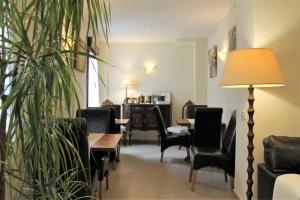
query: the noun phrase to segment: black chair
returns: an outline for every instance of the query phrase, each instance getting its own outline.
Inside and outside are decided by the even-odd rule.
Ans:
[[[117,104],[114,104],[110,105],[102,105],[102,108],[114,108],[115,112],[115,118],[120,119],[121,117],[121,105]]]
[[[68,164],[68,169],[72,169],[77,168],[78,173],[76,177],[78,182],[86,183],[84,187],[80,188],[74,195],[72,198],[89,199],[91,199],[87,197],[93,195],[94,191],[98,189],[98,193],[100,200],[102,197],[102,187],[96,187],[97,183],[102,186],[102,181],[106,175],[108,181],[108,168],[109,160],[108,156],[101,157],[100,165],[91,165],[90,163],[89,150],[87,138],[86,124],[86,120],[81,118],[76,119],[60,119],[58,124],[62,134],[65,138],[69,140],[72,144],[78,151],[83,167],[79,166],[74,166],[73,158],[66,156],[66,160]],[[65,151],[70,151],[69,149],[65,149]],[[68,148],[65,145],[64,148]],[[62,172],[63,174],[67,172]]]
[[[106,181],[106,190],[110,189],[109,188],[109,157],[106,155],[101,155],[101,153],[99,157],[99,152],[92,152],[91,150],[90,157],[91,174],[93,178],[94,176],[96,180],[97,177],[98,183],[98,189],[97,187],[98,193],[98,198],[101,200],[102,200],[102,194],[103,194],[102,190],[103,186],[103,181],[105,177]],[[94,182],[96,181],[95,179]]]
[[[236,129],[236,112],[234,111],[232,115],[228,125],[226,131],[222,144],[222,148],[220,151],[219,147],[212,148],[202,147],[197,148],[198,152],[194,158],[194,161],[191,168],[189,180],[192,181],[192,191],[194,191],[197,175],[198,170],[204,167],[211,166],[220,168],[224,170],[227,175],[228,173],[231,178],[231,186],[233,190],[234,178],[233,180],[235,169],[235,151]]]
[[[77,111],[77,116],[82,116],[80,117],[86,118],[87,123],[87,127],[88,133],[106,133],[113,134],[117,133],[117,131],[115,121],[115,108],[113,107],[91,107],[93,108],[82,109]],[[110,161],[114,161],[114,167],[116,167],[116,165],[115,161],[119,161],[119,158],[120,148],[118,145],[117,152],[113,151],[109,153],[110,159]]]
[[[163,159],[164,152],[168,147],[177,145],[186,147],[187,151],[187,158],[185,159],[189,159],[190,157],[190,139],[188,134],[181,134],[173,135],[169,135],[166,128],[161,112],[158,106],[156,104],[153,108],[153,110],[156,114],[158,126],[158,131],[160,135],[161,149],[161,161],[162,163]]]
[[[77,117],[82,117],[86,119],[87,129],[87,133],[115,133],[115,120],[113,114],[113,110],[109,108],[102,108],[97,107],[92,108],[77,110]],[[105,176],[106,178],[106,189],[109,189],[109,184],[108,180],[109,176],[109,161],[112,160],[114,161],[114,166],[116,166],[116,153],[112,152],[107,152],[91,151],[90,156],[90,164],[92,168],[99,168],[104,170],[99,170],[98,176],[99,186],[99,191],[102,192],[102,182]],[[90,171],[93,175],[94,170]]]
[[[87,127],[87,132],[90,133],[116,133],[115,122],[115,121],[112,108],[104,108],[96,107],[94,108],[89,108],[85,109],[77,110],[76,117],[81,117],[86,119]]]
[[[206,105],[189,105],[186,107],[186,111],[185,115],[187,119],[195,119],[196,113],[196,109],[199,108],[205,108],[208,106]]]
[[[221,131],[222,117],[223,109],[221,108],[214,108],[210,107],[208,108],[202,107],[204,108],[196,108],[196,113],[195,120],[194,131],[192,134],[193,147],[197,148],[200,147],[216,148],[220,148],[221,140]]]

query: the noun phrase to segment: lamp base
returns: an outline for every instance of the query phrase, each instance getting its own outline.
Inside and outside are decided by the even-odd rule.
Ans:
[[[248,122],[248,135],[247,133],[248,141],[248,147],[247,145],[248,152],[248,156],[247,158],[248,162],[248,166],[247,170],[248,176],[247,182],[248,188],[246,195],[247,195],[247,199],[250,200],[252,199],[253,194],[252,190],[253,180],[252,176],[254,171],[253,168],[253,163],[254,159],[253,154],[254,144],[253,146],[254,131],[253,133],[254,122],[253,118],[254,112],[254,102],[255,100],[253,92],[254,92],[254,89],[252,85],[250,85],[248,89],[249,93],[248,98],[248,105],[249,103],[248,114],[249,117]]]

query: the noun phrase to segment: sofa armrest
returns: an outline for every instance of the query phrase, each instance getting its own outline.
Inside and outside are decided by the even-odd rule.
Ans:
[[[265,164],[258,164],[257,168],[258,172],[257,179],[258,179],[257,186],[258,199],[261,200],[272,200],[273,192],[275,181],[278,176],[284,174],[282,173],[276,173],[272,172],[267,168]]]

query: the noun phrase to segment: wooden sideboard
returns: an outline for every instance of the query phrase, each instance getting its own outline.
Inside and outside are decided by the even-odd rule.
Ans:
[[[152,109],[155,104],[123,104],[123,118],[127,118],[130,119],[129,126],[129,131],[134,130],[140,130],[144,131],[151,130],[157,130],[157,118],[154,112]],[[161,112],[165,122],[166,126],[167,127],[171,126],[172,116],[172,109],[170,104],[159,105]]]

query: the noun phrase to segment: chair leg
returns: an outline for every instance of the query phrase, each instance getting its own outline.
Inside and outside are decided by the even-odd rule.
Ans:
[[[126,147],[127,143],[127,131],[126,129],[123,133],[123,143]]]
[[[116,157],[113,161],[113,170],[116,170],[117,165],[117,161]]]
[[[193,156],[195,156],[195,152],[194,147],[195,146],[191,145],[191,149]]]
[[[190,157],[190,147],[188,147],[186,148],[187,152],[187,157]]]
[[[98,188],[98,199],[101,200],[103,199],[102,188],[102,181],[97,181],[99,182],[98,185],[99,183]]]
[[[235,189],[234,188],[234,177],[230,176],[231,190]]]
[[[110,176],[106,175],[106,190],[109,190],[109,177]]]
[[[224,174],[225,182],[228,182],[228,176],[226,172],[224,170]]]
[[[191,191],[195,192],[193,191],[195,191],[195,186],[197,178],[197,174],[198,170],[193,170],[192,175],[192,184]]]
[[[132,136],[132,133],[130,131],[129,136],[129,145],[132,145],[132,138],[131,140]]]
[[[164,152],[161,152],[161,157],[160,162],[162,163],[163,162],[163,158]]]
[[[191,161],[190,160],[190,147],[186,147],[187,155],[187,156],[184,160],[187,162]]]
[[[120,143],[117,148],[116,154],[117,152],[116,158],[117,160],[115,161],[120,162]]]
[[[193,162],[191,162],[189,176],[189,182],[193,181],[192,180],[193,164]]]
[[[160,146],[160,135],[157,135],[158,139],[158,146]]]

